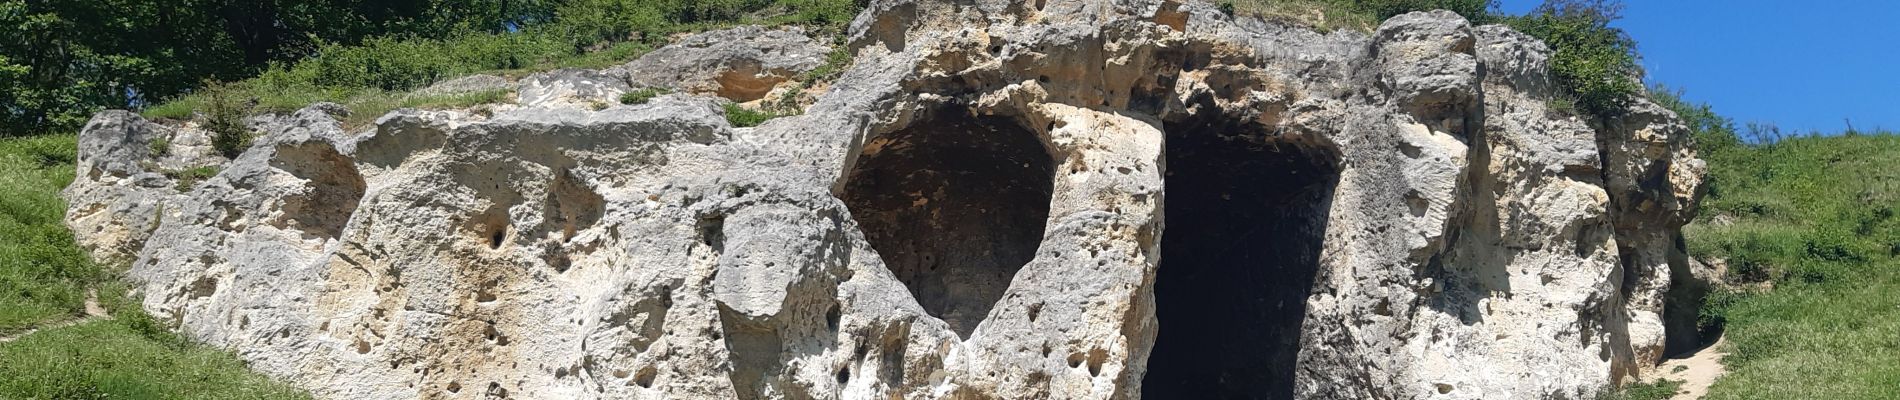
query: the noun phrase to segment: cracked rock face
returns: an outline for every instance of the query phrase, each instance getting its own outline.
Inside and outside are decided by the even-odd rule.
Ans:
[[[352,133],[319,107],[274,119],[254,147],[187,192],[141,166],[151,139],[184,129],[117,112],[102,113],[86,128],[67,221],[98,256],[128,258],[146,309],[200,341],[235,350],[255,368],[329,398],[1216,398],[1407,399],[1588,398],[1604,386],[1644,374],[1664,353],[1696,340],[1693,321],[1670,317],[1693,282],[1678,237],[1699,196],[1703,171],[1676,116],[1642,98],[1622,117],[1599,121],[1552,111],[1545,45],[1501,26],[1474,26],[1446,11],[1397,16],[1372,33],[1330,32],[1225,16],[1206,4],[1143,0],[880,0],[854,21],[848,44],[856,61],[804,114],[739,129],[724,122],[721,101],[754,102],[752,82],[663,96],[641,105],[598,105],[561,99],[608,97],[641,80],[685,80],[631,69],[560,71],[521,84],[521,103],[478,112],[401,110]],[[722,58],[732,48],[679,46],[628,65]],[[739,53],[812,41],[758,31],[733,39]]]

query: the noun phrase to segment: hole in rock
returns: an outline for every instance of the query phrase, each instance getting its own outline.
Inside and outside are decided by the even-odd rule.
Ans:
[[[549,193],[544,214],[549,216],[555,227],[561,234],[561,243],[571,242],[579,231],[583,231],[598,223],[605,211],[605,199],[590,188],[570,171],[564,171],[559,173],[549,187]]]
[[[870,142],[854,166],[841,196],[888,268],[910,291],[927,313],[940,318],[966,339],[1001,297],[1017,271],[1033,257],[1040,244],[1048,214],[1054,171],[1053,160],[1036,134],[1007,119],[998,117],[974,117],[961,112],[948,111]]]
[[[1328,151],[1268,135],[1262,128],[1203,121],[1166,124],[1165,228],[1154,293],[1159,327],[1142,386],[1145,398],[1293,398],[1293,381],[1306,302],[1315,278],[1327,218],[1338,177],[1336,158]]]
[[[276,157],[271,161],[271,165],[305,181],[305,191],[299,195],[288,196],[283,199],[282,218],[278,222],[280,228],[293,222],[298,230],[323,238],[339,238],[366,191],[366,183],[350,158],[341,154],[327,143],[306,143],[278,148]]]
[[[506,233],[506,225],[498,225],[491,230],[493,231],[489,234],[488,243],[489,249],[498,249],[505,243]]]
[[[657,370],[650,366],[641,369],[635,377],[633,383],[643,388],[651,388],[657,375]]]

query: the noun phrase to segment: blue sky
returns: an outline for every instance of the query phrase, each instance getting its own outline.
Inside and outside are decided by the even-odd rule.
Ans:
[[[1718,113],[1734,118],[1738,125],[1752,121],[1774,123],[1786,131],[1841,131],[1850,119],[1855,127],[1866,131],[1877,126],[1900,131],[1900,0],[1627,0],[1622,20],[1615,23],[1638,40],[1649,81],[1684,90],[1689,100],[1710,103]],[[1542,0],[1502,0],[1503,11],[1520,14],[1536,6]]]

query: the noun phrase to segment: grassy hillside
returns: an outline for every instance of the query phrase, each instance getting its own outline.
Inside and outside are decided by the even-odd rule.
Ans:
[[[195,345],[165,330],[127,298],[111,272],[91,262],[74,243],[72,235],[61,223],[64,205],[57,192],[74,178],[75,137],[69,135],[0,140],[0,337],[19,339],[0,344],[0,399],[294,399],[308,396],[246,370],[241,362],[229,354]],[[84,319],[87,291],[95,291],[112,318]],[[26,330],[44,329],[21,337]]]
[[[57,191],[73,179],[74,138],[68,136],[0,140],[0,336],[11,335],[44,323],[83,315],[84,288],[96,283],[101,275],[81,250],[75,247],[72,234],[60,223],[65,205]]]
[[[1881,133],[1782,139],[1771,144],[1727,147],[1705,155],[1711,163],[1713,190],[1704,203],[1702,217],[1685,231],[1692,253],[1702,257],[1726,259],[1735,288],[1714,295],[1704,313],[1709,322],[1724,322],[1730,346],[1726,361],[1732,373],[1712,387],[1711,399],[1900,399],[1900,330],[1900,220],[1900,135]]]

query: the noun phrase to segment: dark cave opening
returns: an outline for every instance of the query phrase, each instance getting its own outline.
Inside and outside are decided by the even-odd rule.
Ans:
[[[1142,396],[1155,399],[1227,398],[1293,399],[1293,383],[1307,298],[1315,278],[1332,196],[1339,177],[1336,158],[1324,149],[1271,136],[1258,126],[1235,126],[1213,122],[1167,124],[1166,178],[1163,197],[1165,226],[1154,293],[1159,328],[1143,382]]]
[[[1054,162],[1039,137],[1013,121],[997,117],[976,117],[948,110],[903,130],[872,139],[851,169],[841,196],[869,241],[888,267],[928,313],[942,319],[961,336],[967,338],[1005,292],[1016,272],[1036,255],[1050,209]]]

